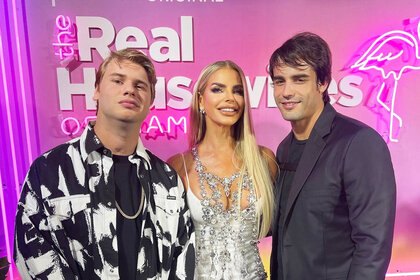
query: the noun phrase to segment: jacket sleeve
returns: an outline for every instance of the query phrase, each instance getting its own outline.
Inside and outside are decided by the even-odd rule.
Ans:
[[[356,134],[348,147],[344,164],[343,179],[349,210],[349,217],[352,230],[351,237],[355,245],[353,256],[348,278],[353,280],[360,279],[384,279],[390,261],[392,245],[396,203],[396,186],[393,168],[388,147],[381,137],[373,129],[365,128]]]
[[[44,171],[36,165],[41,161],[38,159],[31,167],[26,177],[18,204],[15,225],[14,258],[16,265],[22,279],[76,279],[75,275],[71,270],[64,254],[57,247],[58,241],[50,230],[54,227],[60,227],[58,223],[54,224],[47,214],[47,210],[41,197],[41,187],[44,192],[48,190],[41,183],[39,177],[39,171]]]
[[[169,279],[179,279],[194,280],[195,262],[195,250],[194,246],[195,240],[195,236],[194,229],[190,214],[190,211],[186,202],[186,195],[184,187],[182,181],[177,174],[178,180],[178,185],[179,191],[182,195],[182,199],[180,201],[180,207],[177,237],[176,238],[173,262],[171,272]]]

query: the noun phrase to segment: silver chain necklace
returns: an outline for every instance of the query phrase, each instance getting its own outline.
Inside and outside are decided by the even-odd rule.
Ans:
[[[136,219],[139,215],[141,213],[142,205],[143,207],[144,197],[144,193],[142,190],[141,195],[141,199],[139,207],[137,212],[132,216],[128,215],[125,213],[123,211],[120,207],[117,201],[115,201],[116,207],[119,212],[124,218],[131,219]]]
[[[131,216],[126,214],[121,208],[117,201],[115,199],[115,204],[117,209],[119,212],[124,218],[132,220],[137,218],[141,212],[142,207],[144,202],[144,191],[141,190],[141,199],[140,202],[139,207],[137,211],[134,215]],[[140,189],[141,189],[141,185],[140,184]],[[115,170],[114,171],[115,173]]]

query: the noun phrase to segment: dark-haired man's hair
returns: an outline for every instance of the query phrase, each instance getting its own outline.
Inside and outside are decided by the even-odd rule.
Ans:
[[[272,79],[273,79],[273,70],[274,68],[283,64],[292,67],[298,67],[308,65],[316,72],[317,84],[320,85],[327,84],[327,88],[322,94],[324,103],[330,102],[330,98],[328,94],[328,87],[331,81],[331,53],[328,44],[319,36],[310,32],[303,32],[294,36],[285,42],[282,46],[275,50],[270,59],[269,66],[269,72]]]

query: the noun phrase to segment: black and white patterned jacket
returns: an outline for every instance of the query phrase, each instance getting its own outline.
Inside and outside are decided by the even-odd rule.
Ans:
[[[102,280],[119,278],[116,227],[116,216],[114,186],[113,163],[111,152],[103,146],[95,134],[91,124],[80,137],[59,146],[37,158],[31,166],[24,183],[16,215],[14,260],[23,279],[73,279]],[[142,221],[140,247],[138,258],[137,279],[192,279],[194,271],[194,237],[190,214],[185,201],[185,192],[180,178],[172,168],[144,148],[139,137],[136,152],[128,158],[137,167],[138,175],[145,197],[141,217]]]

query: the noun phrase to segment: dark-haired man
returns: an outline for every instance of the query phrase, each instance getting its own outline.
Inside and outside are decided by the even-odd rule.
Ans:
[[[16,218],[14,258],[22,279],[84,279],[88,280],[119,279],[193,279],[194,267],[194,252],[190,214],[184,199],[184,189],[180,179],[171,167],[144,148],[139,136],[140,127],[147,115],[155,95],[156,74],[152,62],[141,52],[127,49],[111,53],[100,66],[96,78],[94,98],[98,103],[97,120],[87,126],[81,137],[59,146],[39,157],[32,165],[25,180],[18,206]]]
[[[294,280],[348,279],[357,280],[375,280],[384,279],[391,255],[395,211],[396,189],[393,168],[387,145],[376,131],[360,122],[337,113],[329,103],[328,88],[331,78],[331,57],[329,47],[323,39],[313,33],[300,33],[288,40],[271,55],[270,62],[270,74],[273,81],[275,99],[283,118],[291,123],[292,131],[279,145],[277,155],[281,170],[277,186],[276,214],[273,229],[273,241],[271,261],[271,279]]]

